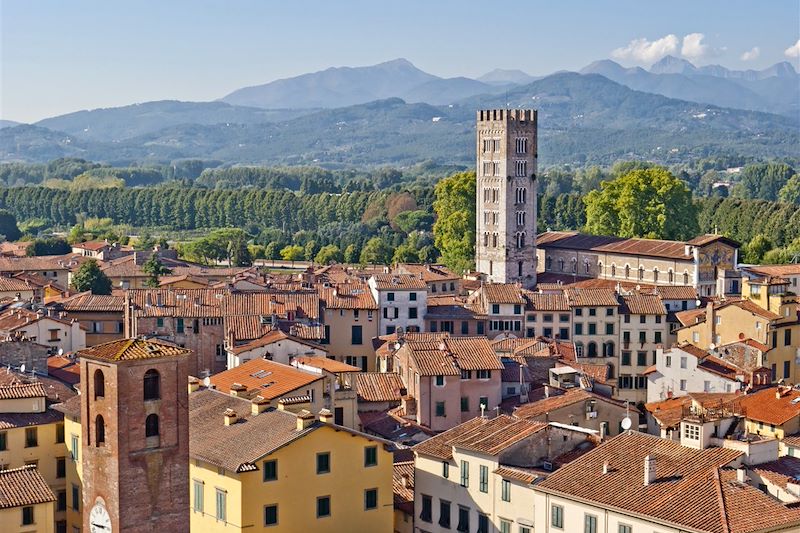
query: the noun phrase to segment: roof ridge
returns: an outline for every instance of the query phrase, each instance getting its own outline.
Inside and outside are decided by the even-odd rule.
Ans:
[[[719,473],[719,467],[714,467],[712,480],[714,484],[714,489],[716,494],[720,515],[720,524],[721,524],[723,533],[730,533],[730,526],[727,519],[726,506],[723,488],[722,487],[722,482]]]

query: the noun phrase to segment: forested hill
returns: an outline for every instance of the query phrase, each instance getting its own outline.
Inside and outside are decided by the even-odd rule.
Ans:
[[[635,91],[597,75],[562,73],[547,77],[504,93],[476,96],[445,106],[407,103],[395,98],[342,108],[316,111],[289,119],[279,113],[264,116],[264,121],[203,123],[197,119],[179,117],[192,117],[191,103],[169,112],[162,129],[153,130],[153,116],[142,117],[137,105],[123,111],[88,113],[70,123],[73,132],[76,124],[84,120],[89,131],[108,131],[110,136],[125,136],[98,141],[85,135],[64,133],[39,126],[24,125],[0,129],[0,161],[45,161],[63,157],[77,157],[121,165],[135,163],[160,163],[189,158],[213,159],[232,164],[307,164],[335,166],[410,165],[427,159],[443,163],[472,164],[474,157],[474,122],[476,109],[512,105],[539,109],[540,141],[540,162],[544,165],[559,163],[589,163],[608,164],[620,158],[641,158],[667,164],[718,153],[735,153],[758,157],[796,156],[799,143],[798,126],[792,119],[778,115],[721,108]],[[239,115],[235,109],[216,109],[216,113]]]

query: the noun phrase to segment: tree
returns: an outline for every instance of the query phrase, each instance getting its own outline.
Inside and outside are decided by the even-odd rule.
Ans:
[[[142,266],[142,271],[148,274],[148,278],[145,283],[148,287],[155,288],[159,286],[161,276],[171,274],[172,270],[164,266],[157,253],[152,253],[146,262]]]
[[[309,240],[306,244],[304,248],[304,256],[306,261],[313,261],[319,249],[317,242],[313,240]]]
[[[285,261],[289,261],[293,262],[303,259],[305,254],[303,246],[295,245],[288,245],[281,250],[280,253],[281,258]]]
[[[96,260],[90,259],[81,265],[73,277],[72,281],[72,285],[75,290],[79,292],[90,291],[94,294],[107,295],[111,294],[112,288],[111,280],[100,269]]]
[[[156,240],[150,232],[144,229],[135,242],[134,246],[135,250],[153,250],[156,244]]]
[[[49,238],[36,239],[29,244],[26,249],[26,255],[29,256],[52,255],[61,255],[71,253],[71,246],[64,239],[56,237]]]
[[[789,165],[782,163],[759,163],[745,166],[741,172],[739,182],[735,189],[736,195],[741,197],[748,198],[762,199],[774,201],[777,200],[779,192],[786,184],[793,175],[795,171]]]
[[[760,263],[765,254],[775,246],[769,238],[762,234],[757,234],[744,248],[744,257],[746,262],[753,263]]]
[[[796,174],[791,178],[789,179],[779,192],[779,201],[786,203],[800,204],[800,174]]]
[[[388,264],[391,259],[391,250],[384,240],[380,237],[377,236],[370,239],[366,244],[362,250],[360,258],[360,262],[363,264]]]
[[[433,203],[436,219],[433,228],[435,246],[442,253],[442,262],[457,273],[463,272],[471,268],[474,263],[475,247],[475,219],[476,203],[475,199],[476,177],[474,172],[465,172],[452,175],[440,181],[435,187],[435,199]]]
[[[687,239],[698,234],[697,210],[692,200],[691,192],[684,182],[676,178],[662,166],[643,169],[633,170],[611,181],[602,182],[600,190],[591,191],[584,199],[586,206],[586,231],[594,234],[624,237],[637,237],[678,240]]]
[[[7,241],[15,241],[19,239],[21,235],[21,233],[17,225],[16,217],[9,211],[5,209],[0,209],[0,234],[4,235]]]
[[[268,243],[264,248],[263,256],[267,259],[279,259],[281,250],[278,242],[273,241]]]
[[[321,248],[314,259],[315,262],[321,265],[327,265],[336,262],[342,262],[342,254],[340,249],[338,246],[331,244],[332,245],[327,245]]]
[[[394,220],[396,228],[405,233],[409,234],[415,231],[429,231],[431,230],[434,219],[432,214],[424,210],[415,210],[413,211],[407,211],[399,213]]]
[[[357,262],[359,258],[360,254],[358,247],[354,244],[349,244],[346,248],[343,255],[343,259],[344,263],[349,264],[353,264]]]

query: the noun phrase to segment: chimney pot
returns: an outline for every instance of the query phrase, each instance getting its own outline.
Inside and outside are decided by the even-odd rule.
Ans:
[[[324,408],[319,411],[319,420],[324,423],[333,423],[333,415],[329,409],[325,408]]]
[[[647,455],[644,459],[644,485],[646,486],[654,482],[656,478],[656,462],[654,457]]]
[[[304,409],[297,413],[297,424],[296,428],[298,432],[306,429],[312,425],[315,420],[315,416],[309,411]]]
[[[739,467],[736,471],[737,477],[737,481],[741,483],[745,483],[747,482],[746,469],[743,467]]]
[[[604,475],[607,474],[608,474],[609,468],[609,461],[606,460],[605,462],[604,460],[602,472]]]

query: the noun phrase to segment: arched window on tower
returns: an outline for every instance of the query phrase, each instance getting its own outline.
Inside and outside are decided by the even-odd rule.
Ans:
[[[159,436],[160,432],[159,423],[159,418],[157,414],[151,414],[147,416],[145,423],[145,437],[154,437]]]
[[[654,268],[653,273],[653,279],[654,283],[658,283],[659,279],[659,272],[658,268]]]
[[[96,369],[94,373],[94,398],[96,399],[104,397],[104,375],[101,369]]]
[[[630,275],[630,266],[626,264],[624,273],[625,275],[625,279],[629,279]]]
[[[638,278],[640,281],[644,280],[644,274],[645,270],[643,266],[641,266],[640,265],[638,273],[639,272]]]
[[[611,277],[616,277],[616,265],[612,263],[611,268]]]
[[[144,392],[143,396],[145,401],[160,399],[160,376],[157,370],[151,369],[145,372],[143,383],[144,388],[143,389]]]
[[[95,439],[97,447],[104,446],[105,442],[105,429],[104,420],[102,415],[97,415],[95,422]]]

